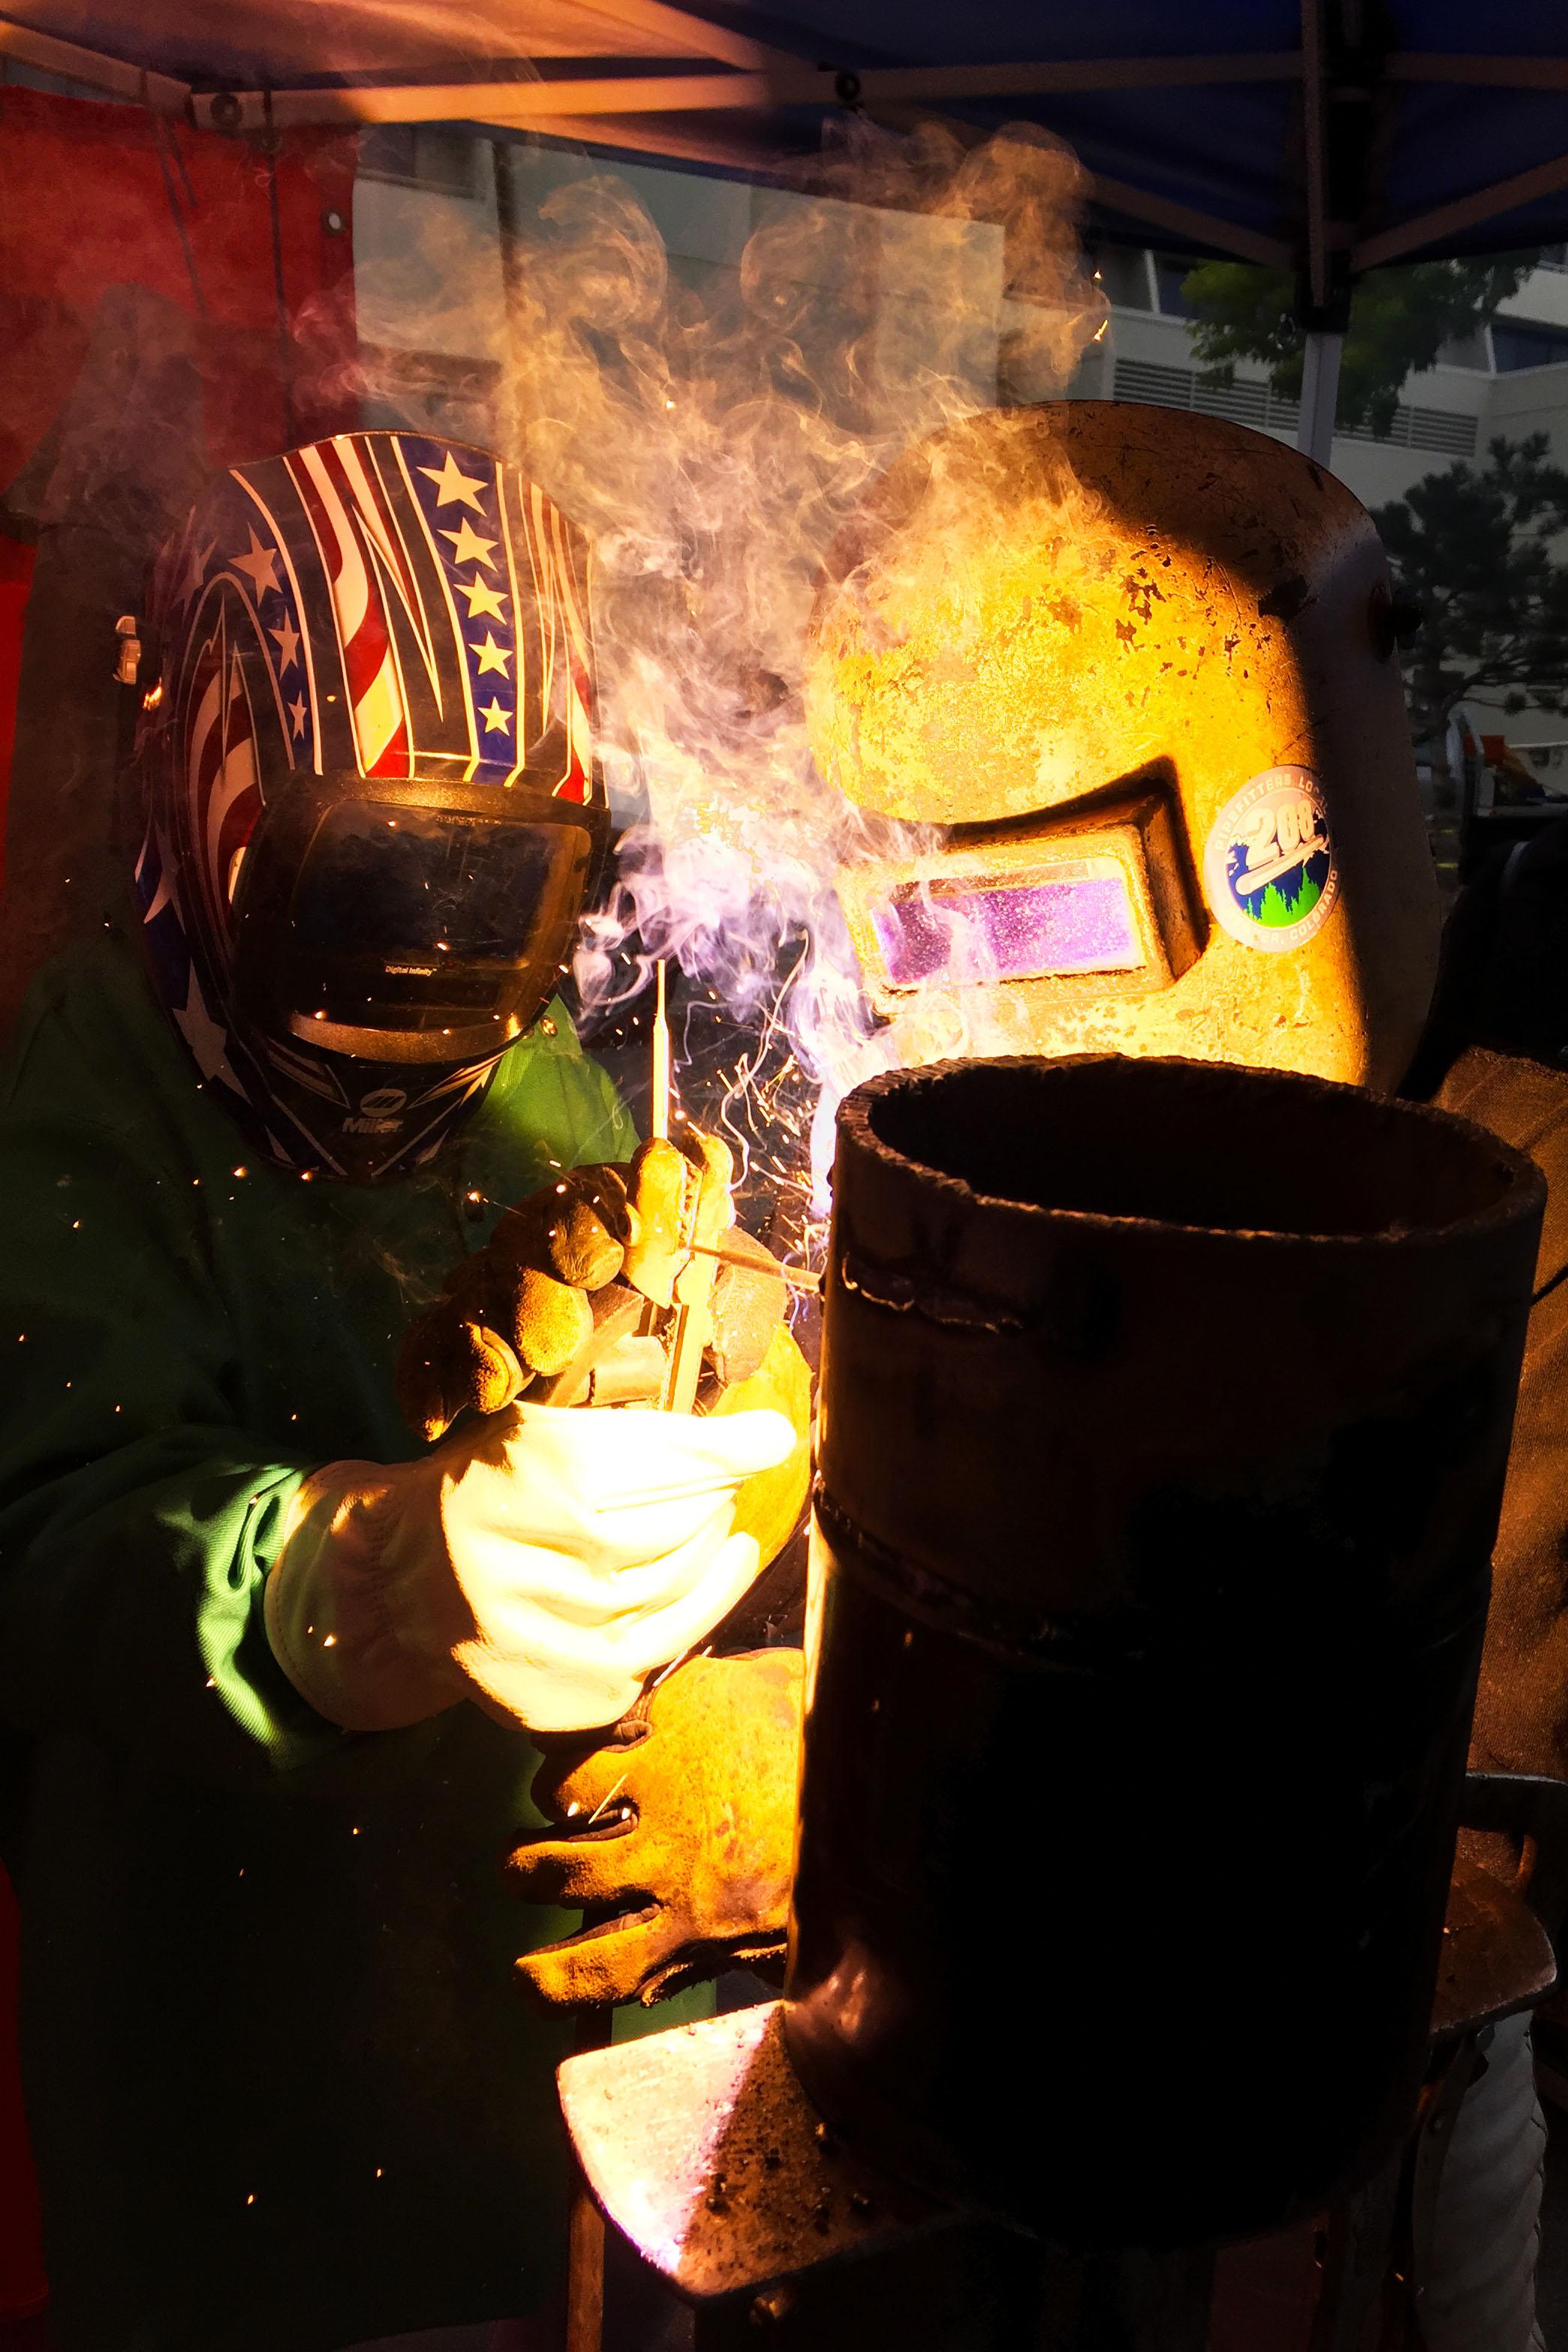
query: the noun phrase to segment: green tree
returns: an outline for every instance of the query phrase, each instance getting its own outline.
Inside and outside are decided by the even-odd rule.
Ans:
[[[1541,432],[1518,442],[1492,439],[1481,467],[1461,462],[1420,478],[1404,497],[1374,510],[1388,554],[1397,595],[1422,616],[1405,642],[1406,678],[1416,735],[1429,741],[1438,796],[1447,798],[1451,786],[1446,750],[1448,721],[1456,704],[1472,696],[1513,712],[1531,704],[1557,712],[1568,708],[1568,567],[1556,551],[1568,528],[1568,472],[1549,461],[1549,436]]]
[[[1484,325],[1501,301],[1516,291],[1535,261],[1531,254],[1516,254],[1477,260],[1441,260],[1368,271],[1354,286],[1342,359],[1337,413],[1341,424],[1387,432],[1406,375],[1431,367],[1443,342],[1470,334]],[[1293,309],[1297,283],[1290,272],[1228,261],[1204,261],[1189,271],[1182,290],[1195,324],[1194,347],[1210,382],[1229,383],[1239,359],[1265,362],[1278,393],[1299,398],[1302,379],[1303,335]]]

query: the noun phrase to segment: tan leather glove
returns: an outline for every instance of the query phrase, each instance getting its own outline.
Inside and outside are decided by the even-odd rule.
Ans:
[[[768,1408],[785,1413],[796,1430],[796,1444],[787,1462],[746,1485],[737,1497],[735,1531],[754,1536],[765,1568],[788,1540],[805,1502],[810,1475],[810,1388],[809,1370],[782,1322],[787,1293],[769,1253],[736,1227],[730,1192],[734,1159],[724,1142],[692,1129],[679,1139],[645,1142],[629,1167],[597,1165],[571,1171],[505,1213],[486,1246],[454,1270],[442,1297],[410,1328],[396,1367],[397,1395],[406,1421],[429,1442],[439,1438],[465,1408],[493,1415],[524,1394],[529,1402],[617,1404],[656,1401],[666,1364],[661,1339],[637,1334],[650,1307],[669,1310],[689,1288],[702,1292],[707,1377],[695,1402],[705,1414]],[[692,1254],[690,1242],[732,1250],[750,1263],[725,1265]]]
[[[722,1659],[692,1658],[654,1685],[605,1744],[563,1761],[547,1759],[534,1782],[535,1801],[560,1826],[520,1843],[508,1861],[514,1890],[530,1902],[616,1907],[616,1915],[519,1958],[517,1971],[535,1994],[552,2007],[639,2000],[648,2006],[687,1981],[783,1954],[792,1866],[803,1679],[802,1653],[781,1648]]]
[[[434,1443],[465,1408],[494,1413],[528,1391],[532,1402],[635,1402],[658,1392],[658,1341],[633,1336],[649,1306],[668,1310],[683,1288],[699,1280],[711,1309],[710,1358],[723,1382],[744,1379],[758,1369],[785,1304],[785,1287],[765,1249],[737,1235],[751,1265],[722,1267],[692,1255],[691,1242],[711,1248],[733,1234],[733,1157],[724,1143],[691,1129],[680,1140],[643,1143],[629,1167],[598,1164],[570,1171],[504,1213],[487,1244],[453,1270],[441,1298],[412,1326],[400,1354],[395,1377],[400,1407],[412,1428]]]
[[[800,1519],[810,1487],[812,1423],[810,1370],[797,1343],[781,1323],[774,1325],[762,1362],[751,1375],[727,1387],[713,1406],[709,1418],[722,1418],[737,1412],[767,1410],[783,1414],[795,1431],[795,1444],[789,1455],[775,1468],[757,1474],[744,1483],[737,1495],[734,1533],[752,1536],[758,1547],[759,1566],[766,1568],[786,1546]]]
[[[576,1168],[504,1214],[486,1246],[454,1268],[440,1299],[417,1320],[405,1338],[394,1373],[400,1407],[411,1426],[429,1442],[438,1439],[465,1408],[494,1414],[537,1383],[564,1374],[589,1345],[595,1328],[592,1295],[604,1292],[621,1272],[633,1227],[632,1186],[626,1169],[608,1165]]]

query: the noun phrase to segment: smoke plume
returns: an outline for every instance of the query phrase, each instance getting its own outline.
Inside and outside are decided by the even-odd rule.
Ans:
[[[841,1093],[890,1056],[863,994],[833,884],[858,859],[913,854],[921,837],[861,814],[812,765],[800,693],[803,643],[823,553],[862,495],[911,439],[1005,398],[1058,394],[1106,314],[1077,234],[1082,176],[1071,152],[1032,126],[1012,126],[976,144],[936,124],[894,134],[854,119],[792,189],[750,191],[750,228],[735,267],[705,268],[672,257],[626,176],[522,145],[502,152],[511,223],[500,358],[504,436],[522,466],[591,532],[596,548],[595,639],[601,741],[613,801],[631,818],[611,899],[590,923],[575,976],[591,1009],[640,989],[651,957],[667,958],[764,1040],[764,1054],[794,1065],[764,1108],[807,1125],[816,1097],[819,1148]],[[808,1137],[772,1141],[773,1174],[810,1189]],[[760,1131],[757,1103],[738,1099],[762,1066],[755,1055],[737,1077],[730,1122],[743,1142]]]

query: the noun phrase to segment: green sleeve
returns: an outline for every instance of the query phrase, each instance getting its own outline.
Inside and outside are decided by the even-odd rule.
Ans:
[[[565,1141],[562,1164],[583,1165],[629,1161],[638,1149],[639,1139],[629,1113],[606,1070],[579,1048],[564,1011],[560,1008],[559,1039],[550,1054],[535,1055],[519,1088],[515,1109],[528,1131],[559,1135]]]
[[[551,1180],[554,1171],[580,1165],[625,1162],[634,1156],[639,1141],[635,1127],[608,1073],[581,1050],[565,1006],[556,998],[528,1047],[504,1060],[464,1149],[464,1176],[497,1203],[511,1204]]]
[[[529,1052],[504,1064],[492,1098],[499,1111],[493,1140],[511,1153],[528,1139],[552,1139],[551,1164],[576,1165],[623,1162],[633,1157],[640,1140],[632,1118],[606,1069],[582,1051],[565,1005],[557,997],[545,1016],[549,1034],[534,1033]]]
[[[308,1765],[377,1781],[411,1769],[422,1732],[355,1738],[323,1722],[293,1690],[267,1643],[260,1598],[299,1480],[326,1455],[307,1433],[298,1453],[246,1423],[264,1329],[248,1300],[234,1307],[217,1274],[200,1185],[229,1143],[135,971],[105,953],[36,992],[0,1086],[0,1721],[23,1733],[80,1727],[178,1769],[229,1777]],[[503,1070],[476,1147],[496,1161],[482,1185],[504,1200],[544,1179],[548,1167],[629,1156],[637,1138],[606,1074],[581,1056],[562,1008],[554,1031]],[[257,1287],[303,1279],[290,1248],[263,1219],[248,1258]],[[319,1418],[329,1366],[297,1366],[305,1431]],[[386,1440],[366,1428],[363,1442],[329,1449],[379,1454]]]
[[[161,1164],[147,1138],[97,1122],[39,1062],[69,1061],[70,1036],[44,1025],[14,1064],[0,1124],[0,1717],[22,1733],[82,1728],[137,1754],[162,1754],[175,1769],[249,1772],[302,1761],[342,1742],[296,1695],[269,1654],[256,1601],[290,1500],[308,1463],[279,1456],[237,1424],[235,1339],[204,1261],[203,1229],[185,1203],[177,1152]]]

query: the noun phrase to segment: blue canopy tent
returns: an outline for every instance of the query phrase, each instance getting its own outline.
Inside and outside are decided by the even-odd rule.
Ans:
[[[401,0],[244,0],[195,19],[180,0],[18,0],[0,20],[0,55],[231,133],[301,124],[461,121],[758,177],[815,150],[831,110],[856,107],[894,124],[934,110],[984,129],[1012,118],[1038,121],[1071,142],[1092,175],[1095,222],[1108,233],[1295,269],[1309,341],[1302,446],[1327,451],[1347,288],[1355,274],[1383,263],[1552,243],[1568,237],[1568,31],[1559,0],[1508,0],[1482,16],[1458,0],[1196,0],[1181,13],[1151,0],[1027,10],[1015,0],[977,0],[956,14],[941,0],[797,0],[767,12],[742,0],[478,0],[465,7]]]

